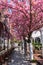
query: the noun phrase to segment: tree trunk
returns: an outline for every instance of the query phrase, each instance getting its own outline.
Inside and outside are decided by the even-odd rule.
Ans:
[[[9,39],[7,39],[7,51],[9,47]]]
[[[25,38],[24,39],[24,54],[27,55],[27,46]]]
[[[32,41],[31,39],[30,46],[30,60],[33,60],[33,48]]]
[[[5,38],[4,40],[4,51],[5,49]]]
[[[24,41],[22,37],[22,51],[24,55]]]
[[[33,60],[33,45],[32,44],[31,33],[28,38],[29,47],[30,53],[30,58],[28,59]]]
[[[9,38],[9,50],[11,47],[11,40]]]

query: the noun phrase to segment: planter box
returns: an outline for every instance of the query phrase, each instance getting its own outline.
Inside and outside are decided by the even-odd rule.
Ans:
[[[37,63],[31,63],[31,65],[37,65]]]
[[[35,60],[37,60],[37,64],[42,65],[43,65],[43,58],[39,57],[42,55],[38,54],[35,54],[37,55],[34,55]]]
[[[37,65],[37,61],[34,59],[30,61],[31,65]]]

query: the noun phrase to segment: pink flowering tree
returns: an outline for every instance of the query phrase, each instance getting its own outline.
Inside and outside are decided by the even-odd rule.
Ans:
[[[25,43],[26,39],[25,41],[25,37],[28,37],[28,42],[30,43],[30,47],[31,45],[31,35],[33,31],[37,30],[43,26],[43,0],[10,0],[10,2],[7,1],[9,0],[3,0],[5,1],[1,0],[0,1],[0,10],[5,9],[5,11],[4,15],[7,15],[9,18],[10,31],[13,36],[19,39],[23,38]],[[26,47],[26,43],[25,44],[25,49]],[[31,47],[31,50],[30,51],[33,49]],[[26,52],[26,51],[25,50],[25,52]],[[31,56],[31,58],[32,58],[32,57]]]

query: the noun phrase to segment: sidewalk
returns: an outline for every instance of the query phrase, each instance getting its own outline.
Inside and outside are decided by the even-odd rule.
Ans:
[[[26,61],[26,57],[25,59],[24,55],[20,54],[19,51],[13,51],[6,65],[31,65],[29,61]]]

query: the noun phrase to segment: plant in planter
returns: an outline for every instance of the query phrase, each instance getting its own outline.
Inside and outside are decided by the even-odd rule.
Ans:
[[[41,50],[42,44],[40,43],[35,42],[35,44],[33,41],[34,53],[40,53],[39,50]]]

